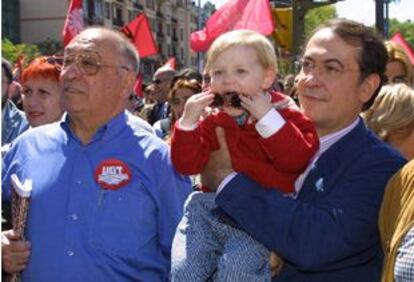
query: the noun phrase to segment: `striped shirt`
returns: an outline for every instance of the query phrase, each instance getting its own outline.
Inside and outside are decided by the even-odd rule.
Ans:
[[[401,242],[397,252],[396,260],[394,270],[394,274],[395,282],[414,282],[414,227],[413,225]]]

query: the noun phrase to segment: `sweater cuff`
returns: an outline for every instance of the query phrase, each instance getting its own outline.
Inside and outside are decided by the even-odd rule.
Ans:
[[[267,112],[255,125],[256,129],[261,136],[263,138],[267,138],[271,136],[281,129],[285,124],[286,123],[285,119],[281,116],[279,112],[273,108]]]
[[[181,122],[182,120],[182,119],[181,117],[178,121],[177,125],[178,129],[185,131],[191,131],[195,130],[198,126],[198,124],[196,123],[190,126],[183,126]]]

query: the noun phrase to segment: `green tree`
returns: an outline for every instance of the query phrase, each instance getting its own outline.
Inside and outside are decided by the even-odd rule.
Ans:
[[[35,57],[40,55],[38,48],[36,45],[19,44],[13,44],[9,39],[5,38],[2,41],[2,56],[8,60],[13,63],[15,63],[17,59],[20,55],[24,55],[25,61],[28,62],[30,61]]]
[[[414,48],[414,22],[409,20],[402,22],[398,20],[393,18],[394,19],[390,19],[389,24],[389,33],[390,37],[399,31],[405,38],[412,48]]]
[[[337,14],[336,9],[334,5],[325,5],[327,6],[323,6],[316,8],[314,8],[308,11],[305,16],[305,38],[307,38],[310,34],[317,26],[326,21],[330,19],[338,17],[337,16]]]
[[[47,39],[45,41],[37,43],[38,49],[39,50],[41,54],[48,56],[53,55],[62,55],[64,51],[62,45],[61,41],[57,40]]]

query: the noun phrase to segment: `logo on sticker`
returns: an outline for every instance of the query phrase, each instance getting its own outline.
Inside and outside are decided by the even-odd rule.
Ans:
[[[131,178],[131,173],[129,168],[126,163],[120,160],[114,159],[108,159],[110,160],[105,160],[101,162],[98,166],[95,171],[95,179],[98,184],[102,187],[106,189],[116,190],[126,185],[130,182]]]

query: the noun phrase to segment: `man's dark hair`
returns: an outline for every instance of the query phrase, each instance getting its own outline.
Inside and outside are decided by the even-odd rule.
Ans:
[[[385,80],[385,72],[388,59],[388,54],[382,39],[376,32],[374,28],[368,27],[361,23],[346,19],[332,19],[322,24],[314,31],[310,37],[322,29],[329,28],[336,34],[349,44],[361,48],[357,59],[361,74],[360,79],[361,83],[367,77],[372,74],[378,74],[380,78],[380,84],[370,99],[362,106],[362,111],[365,111],[370,108],[379,92]]]
[[[10,85],[13,80],[12,67],[10,63],[10,62],[3,58],[2,59],[2,68],[4,71],[6,77],[8,81],[8,85],[9,83]]]
[[[185,68],[183,69],[174,75],[173,79],[172,79],[170,88],[172,89],[175,84],[178,80],[184,79],[189,80],[195,80],[199,83],[201,84],[202,80],[202,75],[197,71],[193,69],[189,68]]]

